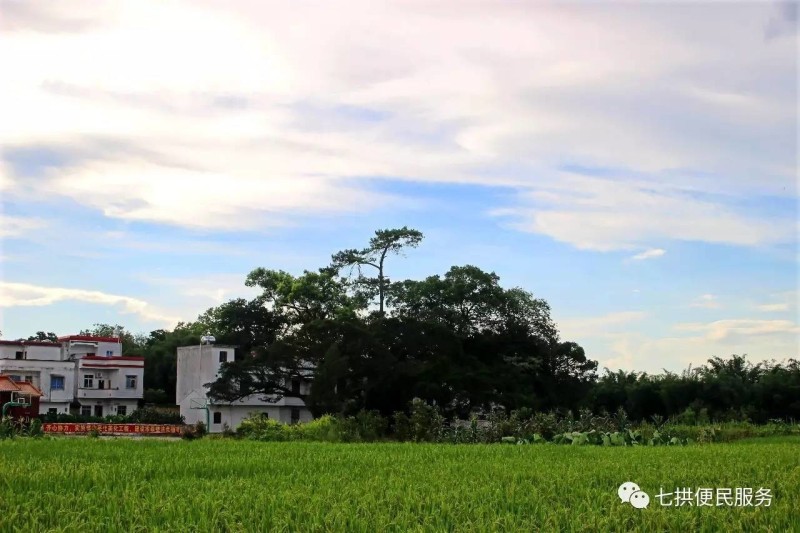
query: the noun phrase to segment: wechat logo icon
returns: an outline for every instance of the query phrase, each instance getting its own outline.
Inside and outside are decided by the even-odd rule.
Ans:
[[[637,484],[629,481],[620,485],[618,489],[618,495],[622,502],[623,503],[629,503],[634,507],[638,509],[646,508],[649,505],[650,499],[649,495],[643,491],[641,489]]]

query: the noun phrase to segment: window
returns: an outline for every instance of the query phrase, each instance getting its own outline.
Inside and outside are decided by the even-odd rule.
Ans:
[[[97,417],[103,417],[103,406],[101,405],[95,405],[94,408],[94,416]]]
[[[269,417],[269,416],[268,412],[261,412],[259,415],[261,419],[268,419]]]
[[[32,384],[33,382],[33,376],[31,375],[26,375],[24,380]]]
[[[91,416],[91,407],[89,406],[82,406],[81,409],[81,416]]]
[[[293,378],[291,384],[291,389],[293,394],[299,394],[300,392],[300,387],[301,383],[299,378]]]
[[[220,351],[219,354],[219,362],[223,363],[227,362],[227,351]]]
[[[127,414],[127,407],[123,405],[119,405],[121,406],[117,406],[117,415],[122,416],[126,416]]]
[[[216,424],[220,424],[221,422],[221,412],[214,412],[213,417],[213,423]]]
[[[20,375],[12,375],[14,374],[10,375],[10,379],[13,381],[18,382],[22,381],[22,379]]]
[[[51,387],[50,385],[51,390],[64,390],[65,385],[64,384],[64,376],[51,375]]]
[[[84,376],[84,380],[83,387],[86,388],[93,388],[94,386],[94,375],[92,374],[85,374]]]
[[[25,355],[23,351],[19,351],[15,352],[15,359],[17,360],[21,360],[25,358]]]
[[[48,410],[48,414],[54,415],[57,414],[57,408],[49,408]]]
[[[113,356],[113,351],[111,350],[107,350],[106,352],[106,356]]]
[[[126,388],[129,389],[136,389],[137,387],[137,383],[136,376],[134,375],[126,375]]]
[[[291,424],[295,424],[299,423],[300,419],[300,410],[298,407],[295,407],[291,408]]]

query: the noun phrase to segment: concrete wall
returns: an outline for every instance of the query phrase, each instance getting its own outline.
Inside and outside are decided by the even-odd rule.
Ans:
[[[265,414],[271,419],[287,424],[291,423],[292,407],[258,407],[246,405],[212,405],[208,407],[210,412],[209,418],[211,422],[208,430],[213,433],[221,432],[226,424],[232,429],[237,428],[243,420],[253,415]],[[312,420],[313,418],[309,410],[304,407],[299,408],[300,422],[307,422]],[[219,422],[215,423],[215,413],[219,413]],[[205,416],[204,412],[200,412]]]
[[[221,367],[220,352],[226,352],[228,361],[232,361],[235,354],[235,347],[219,345],[197,346],[178,347],[177,364],[176,401],[187,424],[193,424],[199,421],[209,424],[209,432],[221,432],[225,423],[232,429],[236,429],[240,423],[252,413],[266,413],[270,418],[287,423],[291,422],[292,407],[300,408],[300,421],[305,422],[313,419],[301,398],[283,398],[276,402],[269,402],[256,397],[250,397],[231,404],[212,404],[206,400],[208,389],[203,385],[215,381]],[[301,386],[301,392],[307,392],[310,386],[304,382]],[[220,423],[214,423],[214,412],[220,413]],[[208,417],[205,409],[196,408],[208,403]]]
[[[43,405],[47,403],[68,404],[74,397],[73,391],[75,384],[75,364],[70,362],[23,360],[0,360],[0,373],[16,375],[33,377],[33,384],[44,393],[39,406],[44,409]],[[52,376],[60,376],[64,378],[64,390],[52,389]]]
[[[0,345],[0,359],[4,359],[15,360],[17,352],[23,352],[23,358],[27,359],[57,361],[61,360],[61,347],[57,345],[49,346],[18,344],[8,344],[4,343]]]
[[[86,399],[111,399],[126,400],[143,398],[143,367],[124,367],[84,368],[80,365],[75,384],[75,398],[79,401]],[[127,388],[127,379],[129,375],[134,377],[136,382],[135,388]],[[92,375],[92,388],[84,387],[85,379],[88,375]],[[102,379],[103,389],[98,388]]]

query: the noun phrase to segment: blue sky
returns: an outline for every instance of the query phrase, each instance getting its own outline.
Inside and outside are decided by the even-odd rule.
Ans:
[[[797,4],[530,4],[438,3],[434,5],[238,2],[235,8],[218,1],[69,5],[0,1],[2,31],[0,69],[15,74],[0,89],[0,314],[3,338],[15,338],[43,330],[69,335],[96,322],[120,323],[136,333],[174,325],[228,299],[255,294],[242,283],[249,270],[260,266],[296,272],[325,265],[334,251],[363,245],[375,229],[408,225],[426,234],[422,246],[390,264],[393,279],[443,273],[452,265],[473,264],[498,273],[506,286],[520,286],[549,301],[563,338],[579,342],[604,367],[648,371],[679,370],[714,356],[747,353],[753,359],[798,357]]]

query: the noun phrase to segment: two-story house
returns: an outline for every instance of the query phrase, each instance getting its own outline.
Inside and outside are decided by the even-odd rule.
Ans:
[[[271,402],[254,395],[235,402],[216,401],[208,397],[208,384],[216,380],[223,363],[236,360],[236,347],[224,345],[197,345],[177,348],[177,361],[176,401],[187,425],[201,421],[205,423],[209,432],[221,432],[225,425],[235,430],[243,420],[253,414],[258,414],[286,423],[309,422],[313,417],[302,399],[293,397],[286,397]],[[288,385],[299,393],[308,394],[311,384],[303,380],[297,380]]]
[[[62,354],[62,347],[60,343],[28,341],[10,341],[0,340],[0,374],[7,375],[16,382],[29,382],[43,393],[39,401],[39,412],[69,413],[70,405],[74,397],[73,389],[75,381],[75,363],[71,361],[64,361]]]
[[[80,414],[101,417],[111,415],[127,415],[136,409],[139,400],[143,398],[143,382],[144,358],[136,356],[122,356],[122,347],[119,337],[102,337],[79,335],[58,337],[62,345],[64,358],[75,363],[74,399],[80,406]]]
[[[69,413],[71,409],[80,414],[98,416],[129,414],[137,408],[139,400],[143,398],[143,379],[144,359],[140,357],[122,356],[120,339],[116,337],[104,337],[73,335],[58,338],[59,343],[28,341],[0,341],[0,374],[7,374],[12,380],[29,382],[43,392],[38,405],[40,414],[51,413]]]

